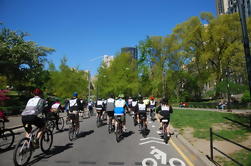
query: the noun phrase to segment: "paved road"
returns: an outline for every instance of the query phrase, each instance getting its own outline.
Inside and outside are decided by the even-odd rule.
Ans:
[[[99,128],[96,127],[95,121],[96,117],[92,117],[89,119],[82,119],[80,125],[81,125],[79,138],[71,142],[68,138],[67,125],[64,132],[54,133],[54,140],[52,150],[50,155],[44,155],[39,148],[34,152],[29,165],[45,166],[46,165],[66,165],[101,166],[138,166],[142,165],[142,161],[148,161],[150,165],[154,165],[153,162],[156,162],[158,166],[165,165],[177,166],[194,165],[202,166],[206,164],[201,162],[194,156],[191,157],[188,152],[184,147],[180,148],[179,143],[175,141],[175,137],[171,139],[168,144],[165,144],[157,132],[159,127],[157,122],[149,123],[150,132],[147,138],[143,138],[138,131],[138,126],[133,126],[132,118],[127,115],[127,126],[128,130],[125,134],[125,138],[119,143],[116,142],[114,134],[108,134],[106,125]],[[0,154],[0,166],[12,166],[13,164],[12,159],[13,149]],[[16,130],[16,143],[23,135],[23,128]],[[162,154],[160,158],[158,160],[158,154]]]

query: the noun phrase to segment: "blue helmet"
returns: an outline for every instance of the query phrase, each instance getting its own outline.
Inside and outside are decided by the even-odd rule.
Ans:
[[[77,97],[78,95],[77,91],[76,93],[75,91],[73,94],[73,97]]]

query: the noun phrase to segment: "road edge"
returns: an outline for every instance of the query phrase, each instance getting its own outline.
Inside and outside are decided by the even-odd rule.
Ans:
[[[214,166],[216,165],[212,163],[207,157],[200,153],[197,149],[193,147],[193,145],[186,140],[175,128],[173,128],[175,132],[174,134],[175,138],[179,141],[193,153],[207,166]]]

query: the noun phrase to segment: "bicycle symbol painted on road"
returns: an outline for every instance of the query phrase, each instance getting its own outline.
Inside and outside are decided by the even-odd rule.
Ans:
[[[142,162],[142,166],[148,166],[150,162],[152,165],[153,166],[158,166],[158,162],[155,160],[158,159],[156,160],[161,160],[161,164],[166,165],[167,163],[167,157],[166,153],[165,153],[153,146],[151,146],[152,151],[149,153],[155,157],[157,159],[152,158],[145,158]],[[172,158],[168,161],[170,166],[178,166],[176,165],[182,166],[186,166],[186,164],[181,160],[176,158]]]

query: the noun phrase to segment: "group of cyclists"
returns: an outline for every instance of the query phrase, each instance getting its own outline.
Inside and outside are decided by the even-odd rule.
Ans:
[[[107,119],[107,123],[110,119],[115,130],[116,129],[117,121],[117,117],[120,115],[123,127],[123,132],[127,131],[126,124],[126,114],[134,115],[135,121],[134,125],[138,125],[143,118],[146,128],[148,123],[147,118],[147,113],[149,110],[151,117],[154,113],[154,117],[160,122],[160,130],[162,130],[162,124],[161,120],[164,118],[169,120],[167,121],[170,122],[170,115],[173,111],[171,106],[168,103],[168,98],[162,98],[158,103],[154,97],[144,98],[141,96],[125,99],[125,97],[122,93],[115,98],[112,94],[109,98],[105,99],[98,98],[95,102],[90,101],[85,104],[84,105],[84,101],[78,98],[78,93],[74,91],[72,98],[66,101],[63,108],[60,102],[57,101],[49,106],[47,101],[43,99],[43,92],[38,87],[33,91],[34,97],[28,100],[25,108],[22,113],[22,121],[24,128],[26,132],[26,137],[30,133],[32,129],[31,125],[35,125],[39,128],[40,132],[38,132],[37,138],[35,142],[38,144],[38,141],[41,136],[41,133],[44,129],[45,123],[44,119],[40,118],[38,115],[42,113],[46,113],[47,117],[52,117],[56,119],[56,123],[57,125],[58,112],[66,110],[68,118],[72,120],[72,123],[75,123],[78,128],[79,126],[79,111],[84,109],[85,106],[89,112],[95,107],[97,113],[96,116],[101,116],[101,119]],[[172,133],[170,129],[170,125],[168,125],[167,131],[169,135]]]

